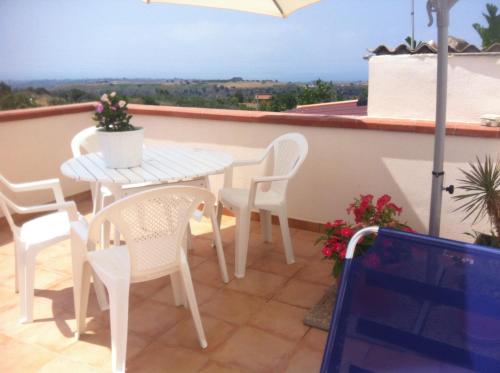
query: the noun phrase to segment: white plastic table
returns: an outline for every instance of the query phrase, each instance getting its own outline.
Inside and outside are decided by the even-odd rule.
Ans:
[[[143,151],[143,163],[138,167],[119,169],[112,169],[106,167],[101,153],[90,153],[77,157],[68,160],[61,165],[61,172],[69,178],[79,181],[89,182],[97,186],[95,190],[93,211],[98,213],[101,185],[108,188],[116,201],[126,195],[128,190],[133,192],[143,190],[148,187],[154,187],[160,184],[173,183],[203,187],[209,189],[208,176],[223,173],[225,169],[232,165],[233,161],[232,156],[224,152],[199,148],[182,146],[174,144],[157,144],[146,146]],[[135,186],[127,190],[126,186]]]
[[[90,153],[68,160],[62,164],[61,170],[64,175],[75,180],[101,184],[107,186],[114,192],[119,190],[122,186],[134,184],[148,184],[184,182],[203,179],[210,175],[223,173],[233,162],[232,155],[219,151],[175,145],[150,145],[144,148],[142,164],[138,167],[123,169],[110,169],[105,166],[101,153]]]

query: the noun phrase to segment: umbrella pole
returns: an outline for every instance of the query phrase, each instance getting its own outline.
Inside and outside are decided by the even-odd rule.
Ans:
[[[429,228],[429,235],[439,237],[443,187],[444,171],[443,167],[444,159],[444,144],[446,129],[447,89],[448,57],[448,33],[450,4],[448,0],[437,0],[438,49],[437,64],[437,86],[436,109],[435,139],[434,148],[434,156],[432,176],[432,189]]]

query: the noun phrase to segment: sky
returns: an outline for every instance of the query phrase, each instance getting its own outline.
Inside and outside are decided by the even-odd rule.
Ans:
[[[324,0],[296,12],[284,19],[225,10],[165,4],[146,4],[138,0],[0,0],[0,80],[142,78],[226,79],[237,76],[247,79],[275,79],[285,81],[309,81],[317,78],[340,81],[368,80],[368,64],[363,58],[368,49],[383,44],[393,47],[402,42],[411,32],[410,9],[412,0]],[[451,12],[450,34],[480,45],[480,39],[471,25],[476,22],[485,23],[482,13],[487,2],[500,5],[500,0],[459,0]],[[436,27],[427,27],[426,0],[415,0],[416,40],[438,39]]]

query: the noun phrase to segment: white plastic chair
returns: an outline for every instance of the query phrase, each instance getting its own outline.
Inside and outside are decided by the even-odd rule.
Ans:
[[[100,151],[100,147],[96,131],[96,127],[90,127],[81,131],[74,136],[71,142],[71,147],[72,153],[75,158],[80,156],[83,154],[96,152]],[[108,199],[113,202],[113,193],[107,188],[97,183],[90,183],[90,187],[93,204],[93,213],[96,213],[105,206],[107,198]]]
[[[55,199],[55,203],[31,206],[27,207],[18,205],[11,201],[7,196],[0,192],[0,206],[13,234],[15,247],[15,290],[20,293],[21,322],[31,322],[33,318],[34,282],[36,257],[41,250],[61,241],[68,239],[70,230],[70,220],[84,219],[77,212],[75,203],[71,201],[65,201],[63,195],[60,184],[58,179],[54,179],[16,184],[10,182],[0,174],[0,182],[13,192],[24,192],[48,189],[52,189]],[[52,212],[30,220],[20,226],[16,225],[9,210],[11,210],[18,214],[26,214]]]
[[[259,209],[264,239],[267,243],[272,241],[271,213],[276,213],[279,218],[287,264],[294,263],[295,259],[288,224],[286,197],[288,182],[297,172],[308,152],[308,143],[304,136],[298,133],[290,133],[281,136],[274,140],[259,159],[234,162],[232,167],[244,166],[258,164],[264,161],[268,155],[272,155],[274,160],[272,176],[266,176],[253,178],[249,189],[232,188],[232,168],[226,171],[224,188],[219,191],[218,219],[220,223],[223,207],[227,207],[235,213],[236,219],[235,266],[235,276],[242,279],[245,275],[249,236],[251,211],[255,209]]]
[[[109,295],[112,345],[112,366],[114,372],[123,372],[125,368],[128,322],[129,292],[130,284],[151,280],[168,275],[171,277],[176,305],[186,304],[186,298],[190,308],[201,347],[206,348],[207,344],[196,300],[189,269],[186,251],[183,242],[189,220],[198,206],[203,203],[211,218],[221,273],[224,282],[228,282],[227,270],[214,207],[214,197],[208,190],[185,186],[177,186],[152,189],[122,199],[110,205],[97,214],[91,222],[88,230],[80,223],[72,224],[72,243],[74,280],[74,293],[77,329],[79,335],[85,331],[85,318],[88,302],[90,268],[94,270],[106,286]],[[100,227],[107,221],[119,229],[125,240],[123,245],[97,249],[100,243]]]

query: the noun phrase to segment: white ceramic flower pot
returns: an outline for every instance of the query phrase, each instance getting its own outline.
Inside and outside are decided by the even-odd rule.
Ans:
[[[106,166],[110,168],[127,168],[139,166],[142,162],[142,157],[144,133],[144,128],[139,128],[132,131],[108,132],[98,130],[97,132],[99,139],[102,152]]]

